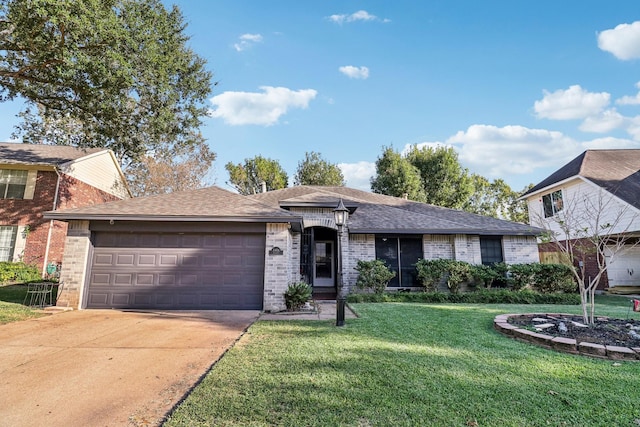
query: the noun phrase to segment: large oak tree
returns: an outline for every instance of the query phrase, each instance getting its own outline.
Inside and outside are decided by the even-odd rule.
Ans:
[[[343,186],[345,186],[345,180],[341,170],[336,164],[331,163],[323,158],[321,154],[313,151],[305,153],[305,158],[299,162],[294,179],[294,185]]]
[[[204,140],[197,130],[207,112],[205,103],[211,90],[211,73],[205,69],[205,62],[188,47],[183,16],[177,6],[167,10],[159,0],[0,0],[0,101],[23,99],[28,107],[22,114],[23,122],[16,131],[26,142],[63,144],[84,147],[104,147],[112,149],[125,167],[151,153],[201,144]]]

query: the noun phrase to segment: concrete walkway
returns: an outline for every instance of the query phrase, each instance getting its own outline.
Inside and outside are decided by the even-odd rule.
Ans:
[[[259,316],[258,311],[144,312],[128,312],[112,310],[84,310],[67,312],[26,321],[0,325],[0,426],[156,426],[176,403],[180,401],[207,371]]]
[[[260,315],[260,320],[336,320],[336,301],[328,300],[316,300],[315,304],[317,308],[317,312],[311,312],[307,313],[303,312],[291,312],[269,313],[264,313]],[[345,310],[345,319],[353,319],[358,317],[346,305]]]

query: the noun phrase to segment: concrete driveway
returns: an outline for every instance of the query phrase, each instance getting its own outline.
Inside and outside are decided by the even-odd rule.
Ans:
[[[0,426],[140,426],[157,425],[171,408],[183,397],[259,315],[257,311],[140,312],[127,312],[111,310],[86,310],[55,314],[47,317],[4,325],[0,325]]]

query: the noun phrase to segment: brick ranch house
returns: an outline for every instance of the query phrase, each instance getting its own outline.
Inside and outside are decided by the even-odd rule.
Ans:
[[[567,238],[557,224],[557,220],[569,221],[577,228],[587,229],[591,235],[596,219],[601,225],[616,224],[613,228],[601,228],[601,234],[614,236],[623,233],[633,236],[624,249],[611,259],[610,255],[604,258],[608,268],[598,284],[598,289],[629,286],[640,286],[640,247],[637,243],[640,236],[640,149],[619,149],[615,150],[587,150],[556,171],[526,192],[520,198],[527,201],[531,225],[551,230],[558,233],[558,242],[563,243]],[[596,255],[584,238],[570,241],[585,244],[588,249],[584,251],[585,275],[594,277],[598,271]],[[562,259],[554,242],[540,244],[539,248],[542,261],[558,262]]]
[[[67,146],[39,145],[16,143],[0,143],[0,261],[21,261],[35,265],[44,273],[48,264],[60,265],[62,259],[67,229],[67,222],[43,218],[44,212],[75,208],[122,199],[130,197],[124,176],[112,152],[104,149],[93,149],[83,150]]]
[[[217,309],[250,309],[276,311],[284,309],[284,293],[290,283],[304,279],[313,286],[314,293],[335,293],[337,270],[337,231],[333,211],[341,199],[351,213],[341,242],[345,288],[353,287],[357,277],[354,268],[358,260],[383,259],[398,274],[389,287],[397,289],[418,287],[414,264],[419,259],[449,258],[478,264],[503,261],[509,264],[539,261],[535,235],[541,230],[530,226],[344,187],[298,186],[244,197],[216,187],[132,199],[47,213],[46,218],[69,222],[58,305],[76,308]]]

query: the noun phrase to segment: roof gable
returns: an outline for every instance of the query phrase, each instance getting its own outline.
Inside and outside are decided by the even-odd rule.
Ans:
[[[337,207],[339,199],[343,198],[345,205],[357,205],[357,211],[349,218],[349,232],[354,233],[392,233],[415,234],[471,234],[494,235],[537,235],[541,230],[531,226],[446,208],[346,187],[308,186],[296,186],[289,188],[251,195],[246,197],[265,202],[275,207],[282,203],[291,208],[297,200],[299,207],[307,207],[315,200],[327,206]]]
[[[621,149],[617,150],[587,150],[522,195],[522,197],[532,194],[574,177],[581,177],[590,181],[607,191],[615,195],[636,208],[640,209],[640,150],[628,149]]]
[[[101,151],[106,151],[102,148],[95,148],[81,149],[70,146],[49,145],[41,144],[5,143],[0,143],[0,164],[38,165],[55,166],[59,166],[64,164]]]

